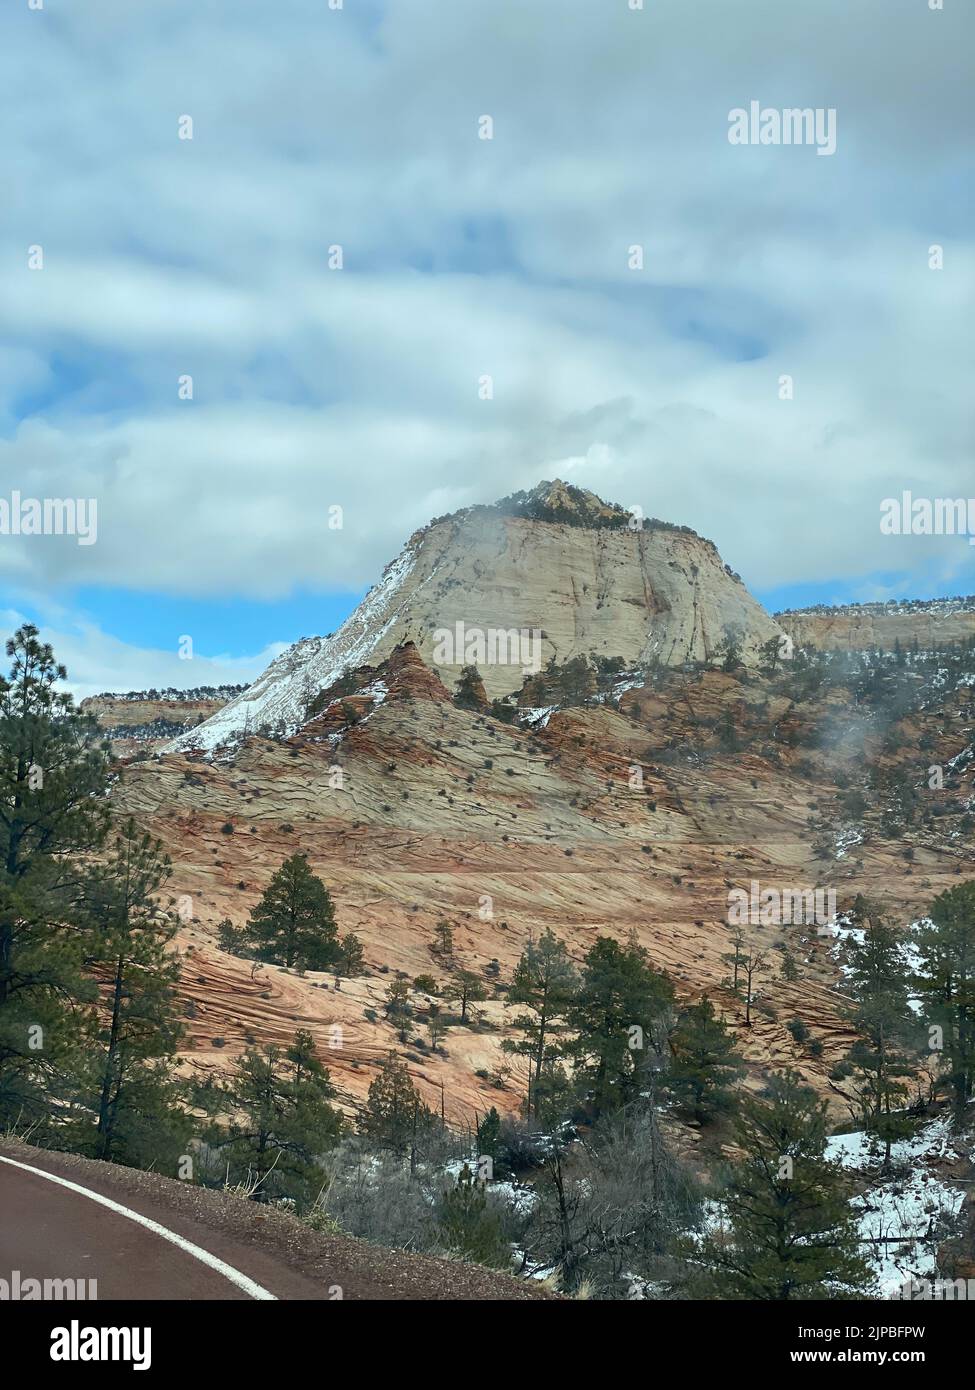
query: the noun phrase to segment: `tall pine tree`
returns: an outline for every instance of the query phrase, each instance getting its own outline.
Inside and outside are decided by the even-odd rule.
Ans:
[[[929,919],[918,928],[915,938],[919,967],[915,986],[924,1002],[924,1018],[927,1023],[940,1029],[945,1065],[945,1082],[951,1092],[956,1113],[960,1118],[975,1089],[975,880],[970,880],[945,891],[936,898],[930,910]]]
[[[410,1077],[406,1064],[390,1052],[369,1088],[367,1101],[359,1121],[359,1130],[379,1148],[387,1149],[400,1156],[410,1153],[414,1163],[419,1138],[430,1128],[434,1120],[433,1114],[423,1103]]]
[[[578,986],[578,977],[565,944],[547,927],[537,942],[529,940],[514,970],[509,996],[512,1002],[526,1006],[532,1012],[516,1016],[512,1023],[523,1035],[517,1040],[507,1040],[503,1045],[505,1050],[527,1056],[529,1069],[526,1103],[526,1118],[540,1118],[550,1086],[546,1084],[546,1078],[559,1077],[557,1042],[564,1017]]]
[[[705,995],[697,1004],[689,1005],[681,1011],[670,1040],[672,1059],[667,1081],[668,1087],[678,1105],[700,1124],[704,1124],[730,1109],[734,1098],[734,1084],[744,1073],[743,1060],[735,1049],[735,1041],[725,1024],[716,1015],[710,999]]]
[[[109,818],[104,798],[109,776],[108,755],[95,719],[76,711],[70,697],[55,688],[67,675],[33,625],[25,624],[5,646],[12,663],[9,678],[0,677],[0,1128],[42,1125],[57,1119],[73,1068],[83,1050],[87,1016],[80,1006],[93,997],[94,988],[83,972],[84,940],[76,919],[82,879],[78,859],[97,850],[104,841]]]
[[[903,1109],[912,1068],[903,1047],[918,1031],[909,1003],[909,974],[902,955],[900,938],[877,910],[859,897],[854,907],[854,919],[859,931],[844,943],[845,987],[853,1002],[844,1012],[859,1034],[847,1056],[856,1097],[856,1116],[883,1146],[883,1168],[890,1168],[892,1143],[911,1131]]]
[[[172,872],[159,842],[139,831],[132,818],[124,823],[105,862],[93,868],[87,878],[83,902],[85,924],[90,926],[87,963],[101,987],[97,1037],[87,1053],[85,1074],[90,1090],[82,1096],[97,1117],[90,1145],[96,1158],[170,1170],[183,1150],[190,1125],[181,1106],[181,1092],[172,1063],[183,1031],[178,1016],[178,961],[170,947],[177,928],[174,918],[162,910],[157,894]]]
[[[732,1166],[726,1188],[716,1195],[727,1226],[687,1250],[690,1292],[699,1297],[723,1300],[794,1301],[855,1298],[868,1295],[873,1279],[862,1256],[849,1182],[841,1167],[826,1160],[827,1108],[793,1071],[773,1074],[763,1096],[743,1096],[736,1117],[734,1143],[741,1156]]]
[[[576,1074],[594,1118],[625,1106],[651,1085],[644,1073],[652,1071],[662,1054],[673,1001],[673,989],[667,977],[652,969],[646,953],[632,934],[625,947],[608,937],[598,937],[586,957],[580,986],[567,1014],[567,1023],[576,1035],[562,1048],[576,1062]]]
[[[209,1141],[227,1165],[230,1183],[239,1184],[253,1200],[264,1203],[283,1196],[306,1208],[318,1196],[326,1177],[320,1160],[338,1142],[343,1130],[342,1116],[330,1103],[335,1094],[328,1072],[317,1058],[310,1033],[298,1031],[284,1055],[276,1046],[246,1049],[227,1082],[212,1088],[205,1101],[228,1118],[209,1133]]]
[[[332,901],[324,883],[312,873],[304,855],[297,853],[283,862],[251,914],[247,927],[247,934],[258,959],[301,969],[324,970],[342,961],[342,949],[338,941]]]

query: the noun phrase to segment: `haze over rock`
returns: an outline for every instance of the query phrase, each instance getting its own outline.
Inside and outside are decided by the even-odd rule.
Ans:
[[[210,749],[266,726],[292,732],[302,724],[311,701],[349,668],[378,663],[402,643],[413,642],[424,660],[450,688],[467,662],[478,664],[489,698],[506,696],[522,686],[527,646],[538,633],[529,661],[544,665],[552,658],[561,663],[580,654],[622,658],[627,665],[713,662],[730,636],[739,641],[745,665],[754,664],[762,644],[783,631],[721,560],[714,545],[687,528],[653,520],[635,521],[625,509],[557,479],[489,506],[476,506],[436,519],[413,535],[357,609],[333,636],[304,638],[280,655],[243,694],[170,745],[173,750]],[[504,660],[479,661],[463,643],[488,633],[488,649],[499,634],[523,634],[519,648],[501,638],[493,653]]]

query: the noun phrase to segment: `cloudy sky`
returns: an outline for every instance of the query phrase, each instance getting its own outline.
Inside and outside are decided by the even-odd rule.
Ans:
[[[0,233],[0,496],[97,498],[98,541],[0,535],[0,610],[6,629],[24,615],[41,622],[81,691],[250,680],[287,641],[334,629],[412,531],[435,515],[558,476],[708,535],[768,606],[975,592],[975,549],[962,538],[881,536],[879,502],[905,488],[925,497],[975,496],[972,444],[973,164],[971,74],[975,10],[966,0],[796,0],[542,0],[342,0],[85,0],[8,1],[0,18],[0,82],[6,161]],[[729,111],[763,106],[836,108],[836,154],[805,146],[729,144]],[[184,635],[194,638],[194,663],[177,656]],[[344,528],[328,529],[329,507],[343,507]],[[943,270],[930,269],[931,246],[943,246]]]

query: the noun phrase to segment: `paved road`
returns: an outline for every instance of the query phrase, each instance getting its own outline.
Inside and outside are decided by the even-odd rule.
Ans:
[[[163,1235],[93,1199],[105,1191],[88,1196],[35,1173],[0,1160],[0,1279],[18,1270],[21,1278],[97,1280],[97,1300],[238,1300],[278,1298],[323,1299],[330,1295],[321,1285],[262,1253],[209,1228],[174,1218],[174,1214],[140,1198],[138,1212],[129,1202],[120,1202],[127,1210],[154,1222],[181,1241],[226,1264],[237,1279],[209,1266],[191,1249],[182,1248]],[[35,1168],[45,1163],[43,1158],[31,1160]]]
[[[0,1279],[41,1280],[97,1280],[97,1301],[118,1300],[502,1300],[546,1297],[529,1283],[477,1267],[385,1250],[345,1237],[317,1233],[285,1213],[155,1175],[3,1141],[0,1145]]]

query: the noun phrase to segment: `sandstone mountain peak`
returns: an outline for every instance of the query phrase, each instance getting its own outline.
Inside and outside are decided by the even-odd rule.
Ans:
[[[716,661],[731,639],[747,665],[755,661],[762,645],[783,632],[722,561],[714,545],[686,527],[640,518],[586,490],[555,478],[486,506],[476,506],[436,519],[413,534],[374,587],[335,635],[302,639],[278,657],[250,687],[200,725],[172,741],[171,750],[211,750],[263,729],[292,733],[304,724],[315,701],[347,671],[376,665],[405,644],[413,643],[420,658],[451,691],[464,666],[477,665],[489,700],[519,691],[525,677],[553,660],[561,664],[577,656],[620,658],[628,668]]]
[[[521,518],[531,521],[587,529],[613,528],[617,529],[674,531],[695,537],[713,548],[713,544],[698,536],[692,528],[652,517],[637,517],[634,512],[614,502],[608,502],[590,490],[557,478],[553,480],[543,480],[530,489],[508,494],[491,504],[476,504],[433,519],[419,534],[445,522],[464,520],[479,516],[498,515]]]
[[[517,492],[499,500],[494,506],[505,514],[523,516],[529,519],[578,526],[626,525],[630,514],[622,507],[614,503],[607,503],[594,493],[559,479],[542,481],[529,491]]]

